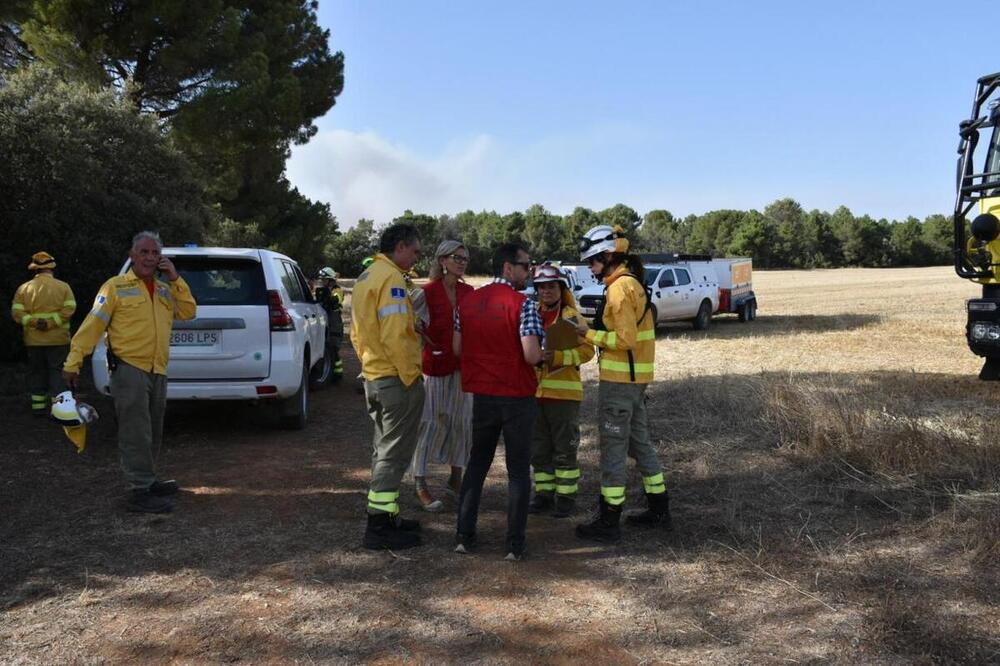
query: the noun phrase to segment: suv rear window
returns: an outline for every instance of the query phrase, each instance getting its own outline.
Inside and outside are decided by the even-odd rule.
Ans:
[[[260,263],[252,260],[194,256],[179,256],[171,258],[178,271],[190,287],[198,305],[267,305],[267,298],[263,271]]]

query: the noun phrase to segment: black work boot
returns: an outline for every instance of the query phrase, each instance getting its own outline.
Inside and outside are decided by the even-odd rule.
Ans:
[[[666,492],[662,493],[646,495],[648,506],[647,510],[640,513],[626,516],[625,523],[631,526],[652,527],[659,527],[667,531],[672,529],[671,518],[669,508],[669,498]]]
[[[169,480],[163,481],[155,480],[148,489],[150,494],[160,497],[165,497],[175,495],[179,492],[179,486],[176,480]]]
[[[400,529],[395,525],[395,517],[386,513],[378,513],[376,514],[368,514],[368,519],[363,541],[363,546],[368,549],[376,550],[387,549],[396,550],[414,547],[421,544],[420,536],[414,532]]]
[[[396,529],[406,532],[421,532],[421,526],[419,521],[414,519],[408,519],[402,518],[398,513],[393,517],[392,521]]]
[[[540,514],[545,512],[553,507],[554,499],[554,493],[550,491],[541,491],[536,493],[529,504],[528,512],[531,514]]]
[[[621,539],[620,528],[620,520],[622,513],[621,507],[614,507],[606,503],[602,496],[599,500],[599,513],[591,522],[577,525],[575,530],[577,537],[607,543],[617,543]]]
[[[136,489],[131,491],[125,508],[130,512],[143,513],[165,513],[172,511],[172,503],[164,497],[157,496],[144,489]]]
[[[562,518],[570,516],[575,511],[575,499],[573,495],[556,494],[555,505],[552,516],[556,518]]]

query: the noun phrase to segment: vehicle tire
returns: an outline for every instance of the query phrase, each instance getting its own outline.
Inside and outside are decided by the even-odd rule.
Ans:
[[[693,328],[696,330],[706,330],[709,326],[711,319],[711,306],[710,301],[706,300],[701,303],[697,314],[693,322]]]
[[[295,394],[284,400],[280,406],[279,417],[280,424],[283,428],[295,430],[304,429],[308,418],[309,396],[309,383],[308,356],[304,360],[301,380],[299,388]]]
[[[751,301],[746,305],[747,311],[747,321],[752,321],[756,320],[756,313],[757,307],[755,301]]]
[[[320,390],[331,383],[333,374],[333,363],[331,351],[328,342],[323,359],[313,367],[310,373],[310,384],[312,390]]]
[[[745,303],[738,308],[738,320],[743,323],[750,321],[749,316],[749,303]]]

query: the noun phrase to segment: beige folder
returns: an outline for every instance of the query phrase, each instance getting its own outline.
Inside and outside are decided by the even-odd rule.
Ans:
[[[579,337],[576,328],[570,323],[563,319],[559,319],[546,330],[546,349],[554,351],[571,349],[576,348],[579,344]]]

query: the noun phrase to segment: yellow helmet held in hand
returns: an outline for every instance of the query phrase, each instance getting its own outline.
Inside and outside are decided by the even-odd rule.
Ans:
[[[78,453],[82,453],[85,448],[86,440],[86,425],[97,421],[99,417],[96,409],[90,405],[76,400],[71,391],[64,391],[54,398],[51,410],[51,416],[62,425],[66,435],[75,446]]]

